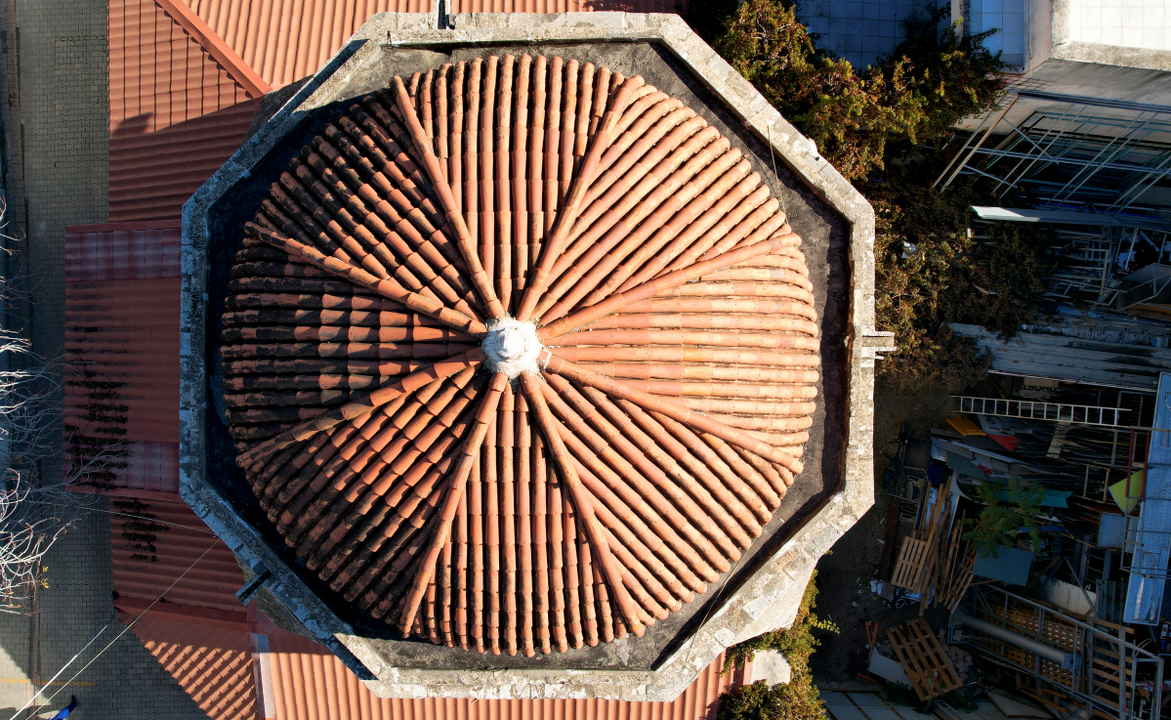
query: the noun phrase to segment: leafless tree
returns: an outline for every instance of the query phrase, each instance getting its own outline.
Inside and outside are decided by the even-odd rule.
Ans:
[[[33,353],[31,342],[15,325],[21,325],[19,309],[32,300],[32,285],[21,273],[5,269],[0,276],[0,370],[0,526],[0,612],[23,612],[34,589],[46,582],[44,556],[58,539],[76,522],[79,513],[94,495],[70,491],[68,487],[108,473],[119,466],[124,450],[118,442],[102,441],[90,445],[84,453],[63,453],[61,407],[67,363],[59,359],[47,359]],[[0,244],[5,268],[16,267],[13,237],[3,235]],[[54,467],[60,462],[61,474],[46,482],[45,467]],[[0,224],[5,209],[0,201]]]

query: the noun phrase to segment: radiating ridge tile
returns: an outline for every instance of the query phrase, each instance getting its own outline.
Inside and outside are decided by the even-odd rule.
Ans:
[[[223,398],[241,464],[263,510],[291,548],[341,598],[408,637],[467,651],[508,655],[567,652],[643,632],[707,591],[758,539],[802,470],[801,457],[816,406],[820,341],[808,268],[785,214],[738,149],[694,111],[643,81],[572,59],[509,55],[475,58],[392,80],[385,89],[356,100],[306,145],[260,203],[235,258],[223,322]]]

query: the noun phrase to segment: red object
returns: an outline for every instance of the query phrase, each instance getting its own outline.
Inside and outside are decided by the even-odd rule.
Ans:
[[[147,649],[180,686],[212,720],[257,719],[257,697],[251,637],[247,631],[223,629],[154,616],[146,616],[131,628]]]
[[[69,227],[66,233],[66,347],[70,362],[65,399],[65,422],[84,436],[128,441],[126,467],[119,470],[111,487],[102,487],[104,493],[178,500],[178,415],[179,352],[179,272],[180,222],[170,221],[116,223]],[[123,406],[125,435],[115,435],[100,419],[104,405]],[[67,438],[75,432],[67,427]]]
[[[190,618],[213,619],[220,625],[246,629],[250,626],[246,609],[234,595],[244,583],[243,574],[233,553],[184,503],[149,500],[139,506],[112,502],[111,511],[151,518],[144,520],[113,514],[110,519],[114,589],[118,596],[114,605],[124,620],[136,616],[164,592],[166,602],[155,605],[151,613],[174,618],[186,615]],[[188,573],[172,588],[167,590],[186,569]]]
[[[389,699],[376,698],[327,648],[290,633],[277,631],[268,636],[269,652],[268,661],[276,720],[330,720],[337,718],[360,720],[597,720],[605,718],[628,720],[703,720],[715,717],[720,694],[746,684],[751,675],[751,663],[726,675],[721,674],[725,655],[718,656],[677,699],[671,702],[638,702],[595,699],[563,700]]]
[[[233,594],[244,580],[233,555],[181,502],[157,502],[177,492],[177,415],[166,414],[177,406],[178,219],[182,203],[238,148],[259,104],[249,94],[224,47],[229,48],[266,82],[279,86],[314,72],[367,17],[380,10],[430,12],[431,3],[364,0],[346,4],[312,0],[292,5],[248,0],[190,0],[189,7],[214,34],[198,33],[202,45],[189,34],[199,27],[176,6],[170,18],[153,0],[113,0],[110,5],[110,221],[170,219],[161,227],[76,229],[78,234],[116,244],[113,234],[124,231],[122,255],[98,260],[92,248],[78,241],[70,283],[102,303],[97,314],[79,319],[103,329],[102,342],[128,332],[134,354],[109,359],[108,368],[125,380],[132,405],[128,431],[135,435],[127,469],[112,492],[148,500],[144,511],[169,524],[142,548],[122,516],[111,517],[116,607],[126,622],[138,616],[165,590],[165,602],[154,604],[134,630],[158,660],[211,718],[262,717],[299,718],[480,718],[561,717],[567,720],[603,717],[696,719],[714,717],[720,693],[745,683],[751,668],[721,676],[723,656],[718,657],[674,703],[638,703],[598,700],[521,701],[383,700],[374,697],[327,649],[283,631],[274,631],[239,605]],[[512,3],[497,7],[476,0],[470,5],[450,4],[452,12],[491,11],[561,12],[588,9],[560,1]],[[605,9],[670,12],[673,6],[660,0],[643,0],[628,7],[609,6]],[[281,686],[265,699],[256,679],[277,679]],[[168,319],[147,333],[145,319],[151,310]],[[272,649],[258,650],[260,638],[272,637]],[[167,587],[189,566],[191,570],[173,589]],[[211,551],[191,567],[210,544]]]
[[[989,434],[988,437],[1006,449],[1012,451],[1016,449],[1020,442],[1020,440],[1014,436],[1004,435],[997,435]]]

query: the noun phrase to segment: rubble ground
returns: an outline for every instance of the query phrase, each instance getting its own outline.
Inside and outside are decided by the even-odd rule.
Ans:
[[[870,585],[882,558],[889,501],[882,488],[882,477],[898,445],[899,432],[905,420],[915,437],[928,437],[930,430],[951,407],[950,394],[944,389],[901,392],[879,381],[875,390],[874,454],[875,458],[875,505],[835,545],[819,562],[817,580],[820,589],[816,611],[819,617],[836,623],[841,632],[814,631],[821,644],[810,660],[815,681],[821,690],[873,690],[878,686],[863,677],[868,663],[866,621],[877,622],[880,643],[884,640],[886,629],[918,617],[919,603],[913,602],[897,610],[871,590]],[[946,623],[946,610],[934,609],[926,613],[927,621],[936,629]]]

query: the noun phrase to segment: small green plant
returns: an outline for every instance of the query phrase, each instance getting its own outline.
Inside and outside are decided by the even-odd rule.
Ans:
[[[1010,477],[1006,487],[987,481],[982,482],[977,488],[978,499],[986,505],[975,519],[967,518],[961,521],[961,526],[967,528],[962,537],[966,541],[977,543],[981,557],[999,557],[999,547],[1014,547],[1022,530],[1028,534],[1035,547],[1039,547],[1042,538],[1035,524],[1036,516],[1041,513],[1041,505],[1044,495],[1044,488],[1038,483],[1028,488],[1024,487],[1018,478]],[[1006,491],[1009,497],[1007,502],[1001,500],[1001,494]]]
[[[768,686],[764,679],[740,688],[735,692],[722,694],[716,720],[775,720],[781,716],[782,706],[780,695],[774,688]]]
[[[725,672],[754,658],[756,653],[765,650],[776,650],[784,655],[792,669],[790,682],[769,687],[763,680],[741,688],[737,692],[723,694],[716,720],[820,720],[825,717],[818,691],[809,668],[809,659],[819,644],[812,631],[816,629],[836,633],[841,631],[832,621],[819,619],[815,613],[817,592],[815,572],[806,588],[792,627],[767,633],[729,648],[725,660]]]

